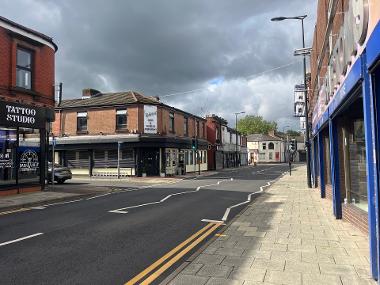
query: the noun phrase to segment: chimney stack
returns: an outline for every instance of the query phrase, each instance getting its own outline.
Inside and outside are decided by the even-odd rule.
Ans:
[[[82,99],[88,99],[92,97],[97,94],[101,93],[101,92],[95,89],[87,88],[88,89],[83,89],[82,92]]]

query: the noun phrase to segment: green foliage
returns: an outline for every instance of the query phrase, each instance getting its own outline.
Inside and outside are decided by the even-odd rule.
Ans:
[[[287,130],[286,132],[286,136],[287,135],[291,137],[294,137],[301,136],[302,133],[298,131],[292,130]]]
[[[277,130],[277,123],[273,121],[267,121],[262,118],[264,117],[258,116],[248,115],[238,121],[237,127],[238,131],[246,135],[258,133],[262,134],[266,134],[271,130]]]

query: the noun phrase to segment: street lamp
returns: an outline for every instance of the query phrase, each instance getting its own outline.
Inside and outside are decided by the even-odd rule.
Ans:
[[[305,145],[307,153],[307,183],[309,188],[311,188],[312,187],[311,182],[310,161],[310,151],[309,132],[308,111],[307,87],[306,76],[306,57],[307,53],[303,51],[302,56],[303,54],[303,60],[304,82],[304,89],[305,97],[304,95],[305,105],[305,119],[306,127],[305,134],[306,138],[305,141]],[[305,51],[307,50],[305,46],[304,20],[307,16],[308,15],[300,15],[302,16],[286,17],[276,17],[271,19],[271,21],[295,20],[299,20],[301,21],[302,29],[302,50]]]
[[[289,138],[288,140],[288,136],[287,134],[285,143],[284,148],[284,162],[286,162],[286,153],[288,149],[288,144]],[[284,126],[282,130],[283,130],[282,132],[285,136],[285,128],[291,128],[289,127],[291,126],[288,125]]]
[[[242,112],[237,112],[233,113],[235,114],[235,129],[236,133],[235,135],[236,139],[235,152],[236,166],[238,166],[238,146],[237,148],[238,142],[237,125],[237,118],[239,114],[245,114],[245,111],[240,111]]]

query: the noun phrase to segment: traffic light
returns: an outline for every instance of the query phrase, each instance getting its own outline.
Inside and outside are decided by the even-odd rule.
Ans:
[[[295,139],[292,139],[290,142],[290,148],[289,146],[290,151],[294,152],[295,151],[297,150],[297,144]]]
[[[198,148],[198,142],[196,138],[192,138],[192,148],[193,150],[197,150]]]

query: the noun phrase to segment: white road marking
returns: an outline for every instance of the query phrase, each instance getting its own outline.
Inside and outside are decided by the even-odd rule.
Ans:
[[[252,196],[263,192],[264,190],[264,188],[269,187],[271,184],[272,183],[276,181],[278,179],[273,179],[275,180],[268,181],[266,185],[260,186],[260,190],[249,194],[246,201],[233,205],[227,208],[221,220],[224,222],[226,222],[228,218],[230,212],[232,208],[238,207],[251,202]],[[261,170],[259,171],[262,172],[266,170],[274,168],[275,166]],[[283,172],[282,175],[284,175],[288,172]]]
[[[107,196],[113,193],[110,192],[108,193],[107,193],[95,196],[88,198],[85,200],[90,200],[102,197]]]
[[[164,202],[174,196],[181,195],[182,195],[199,192],[201,188],[203,188],[211,186],[220,185],[220,183],[229,181],[233,181],[232,179],[230,180],[222,180],[217,182],[217,183],[199,186],[195,189],[197,190],[190,191],[186,191],[177,193],[173,193],[168,195],[162,199],[158,201],[141,204],[127,207],[117,209],[108,211],[108,212],[113,213],[120,213],[124,214],[125,210],[130,209],[132,209],[146,206],[150,205],[159,204]]]
[[[33,234],[28,236],[23,237],[13,240],[2,243],[0,243],[0,247],[3,246],[14,243],[24,240],[32,238],[43,234],[44,233],[35,233],[37,234]]]
[[[203,219],[200,221],[208,223],[215,223],[225,225],[224,221],[215,220],[209,219]]]
[[[56,205],[60,205],[73,203],[81,201],[83,201],[83,199],[75,199],[77,200],[72,200],[64,202],[60,202],[48,204],[42,205],[42,207],[47,207]]]
[[[34,207],[30,207],[30,209],[37,210],[42,210],[46,208],[47,207],[41,206],[38,206]]]

